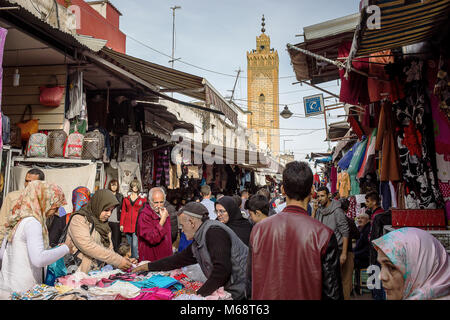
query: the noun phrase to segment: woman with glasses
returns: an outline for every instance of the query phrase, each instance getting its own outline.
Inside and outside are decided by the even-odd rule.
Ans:
[[[215,207],[217,216],[217,220],[223,223],[233,230],[242,241],[248,246],[252,227],[251,223],[246,219],[242,215],[241,211],[232,197],[228,196],[224,196],[215,203]]]

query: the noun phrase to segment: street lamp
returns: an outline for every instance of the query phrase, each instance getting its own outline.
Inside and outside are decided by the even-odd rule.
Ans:
[[[279,114],[285,119],[289,119],[293,114],[288,108],[287,104],[284,108],[284,110]]]

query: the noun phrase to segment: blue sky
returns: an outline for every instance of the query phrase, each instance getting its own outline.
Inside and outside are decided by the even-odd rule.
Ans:
[[[169,67],[168,58],[138,43],[135,39],[170,56],[172,47],[172,11],[170,7],[177,5],[183,7],[176,10],[176,40],[175,57],[202,68],[234,76],[239,67],[243,72],[236,86],[235,99],[247,99],[246,52],[256,48],[256,37],[261,34],[261,18],[264,13],[266,20],[266,34],[271,37],[271,47],[278,51],[280,62],[279,77],[291,77],[280,79],[279,94],[279,104],[289,104],[290,111],[300,114],[304,114],[303,97],[321,92],[308,86],[292,85],[296,80],[286,48],[287,43],[295,44],[303,41],[303,37],[294,36],[303,33],[303,27],[355,13],[358,9],[359,1],[355,0],[326,1],[322,0],[283,0],[279,1],[231,0],[175,0],[171,1],[113,0],[112,2],[122,13],[121,22],[121,30],[127,34],[127,54]],[[281,130],[280,146],[283,150],[284,140],[295,140],[285,142],[287,151],[293,151],[297,160],[304,160],[306,154],[312,151],[325,152],[329,146],[325,141],[325,131],[318,131],[312,134],[299,136],[290,136],[306,132],[291,130]],[[175,62],[176,69],[206,78],[223,96],[228,96],[235,82],[235,78],[198,69],[179,62]],[[309,119],[293,118],[286,120],[280,118],[280,128],[292,128],[313,129],[324,128],[323,116]],[[337,81],[321,84],[327,90],[338,93]],[[343,113],[343,110],[331,113],[333,122],[342,121],[335,115]],[[236,100],[245,109],[246,101]],[[335,100],[328,100],[329,105]]]

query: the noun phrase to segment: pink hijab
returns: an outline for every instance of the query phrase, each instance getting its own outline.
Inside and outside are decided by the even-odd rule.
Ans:
[[[415,228],[402,228],[388,233],[382,237],[372,241],[372,242],[378,249],[382,250],[395,266],[397,266],[404,275],[405,283],[403,295],[403,300],[428,300],[441,298],[450,295],[450,260],[449,255],[441,243],[433,236],[429,233],[423,230]]]

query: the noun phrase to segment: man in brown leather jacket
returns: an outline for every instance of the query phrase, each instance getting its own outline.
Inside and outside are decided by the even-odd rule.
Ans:
[[[337,241],[333,231],[307,214],[307,206],[313,192],[313,174],[307,163],[295,161],[288,164],[283,172],[282,193],[286,196],[287,206],[283,211],[274,216],[267,218],[255,225],[252,231],[250,241],[250,253],[252,257],[251,271],[252,283],[251,299],[256,300],[343,300],[343,295]]]

